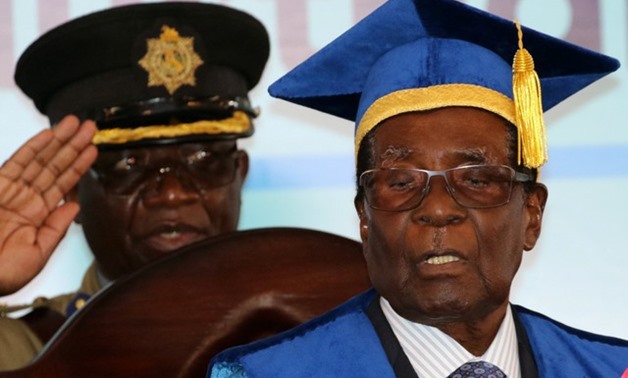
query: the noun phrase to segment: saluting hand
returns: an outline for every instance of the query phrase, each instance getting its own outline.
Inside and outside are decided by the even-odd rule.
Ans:
[[[10,294],[20,289],[34,278],[43,268],[54,250],[66,232],[79,210],[78,203],[63,202],[64,197],[76,184],[80,178],[89,168],[96,158],[98,149],[90,143],[97,127],[91,120],[79,125],[79,119],[73,116],[66,116],[55,128],[42,131],[30,139],[0,167],[0,295]]]

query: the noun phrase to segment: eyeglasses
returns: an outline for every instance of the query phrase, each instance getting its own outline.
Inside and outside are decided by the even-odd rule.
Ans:
[[[91,174],[101,183],[106,190],[115,195],[128,195],[132,194],[154,180],[161,181],[165,175],[170,174],[175,175],[182,185],[201,191],[209,190],[224,186],[234,181],[237,166],[236,151],[235,147],[227,151],[213,150],[208,147],[192,147],[180,145],[164,157],[155,157],[150,148],[141,148],[100,152],[98,160],[90,170]]]
[[[489,208],[504,205],[510,201],[513,183],[533,181],[533,177],[528,174],[516,171],[511,167],[500,165],[470,165],[440,171],[394,168],[367,170],[360,175],[359,184],[364,190],[367,202],[372,208],[387,211],[404,211],[416,208],[420,204],[430,188],[430,179],[434,176],[440,176],[444,177],[448,192],[459,205],[468,208]]]

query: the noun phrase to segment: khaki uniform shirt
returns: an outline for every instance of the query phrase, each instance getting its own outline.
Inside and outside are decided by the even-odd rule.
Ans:
[[[0,319],[0,371],[16,369],[27,365],[37,354],[43,347],[43,343],[24,321],[1,314]],[[70,304],[76,293],[69,293],[50,298],[37,298],[30,307],[48,307],[67,317],[66,310]],[[84,275],[79,292],[89,295],[93,295],[101,289],[101,285],[97,277],[95,266],[93,263]],[[77,303],[75,307],[80,308],[83,303]]]

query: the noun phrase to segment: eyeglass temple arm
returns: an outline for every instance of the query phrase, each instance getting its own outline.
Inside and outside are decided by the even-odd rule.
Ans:
[[[514,177],[516,182],[523,182],[534,181],[534,179],[532,175],[531,174],[517,171],[515,171],[515,177]]]

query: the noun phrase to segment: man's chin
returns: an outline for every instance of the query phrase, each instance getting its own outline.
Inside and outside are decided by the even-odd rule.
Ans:
[[[420,323],[433,326],[463,320],[464,316],[472,309],[473,305],[468,298],[464,298],[447,295],[442,296],[432,296],[429,298],[415,298],[409,301],[410,296],[402,299],[396,309],[392,302],[390,303],[400,315],[409,320]]]

